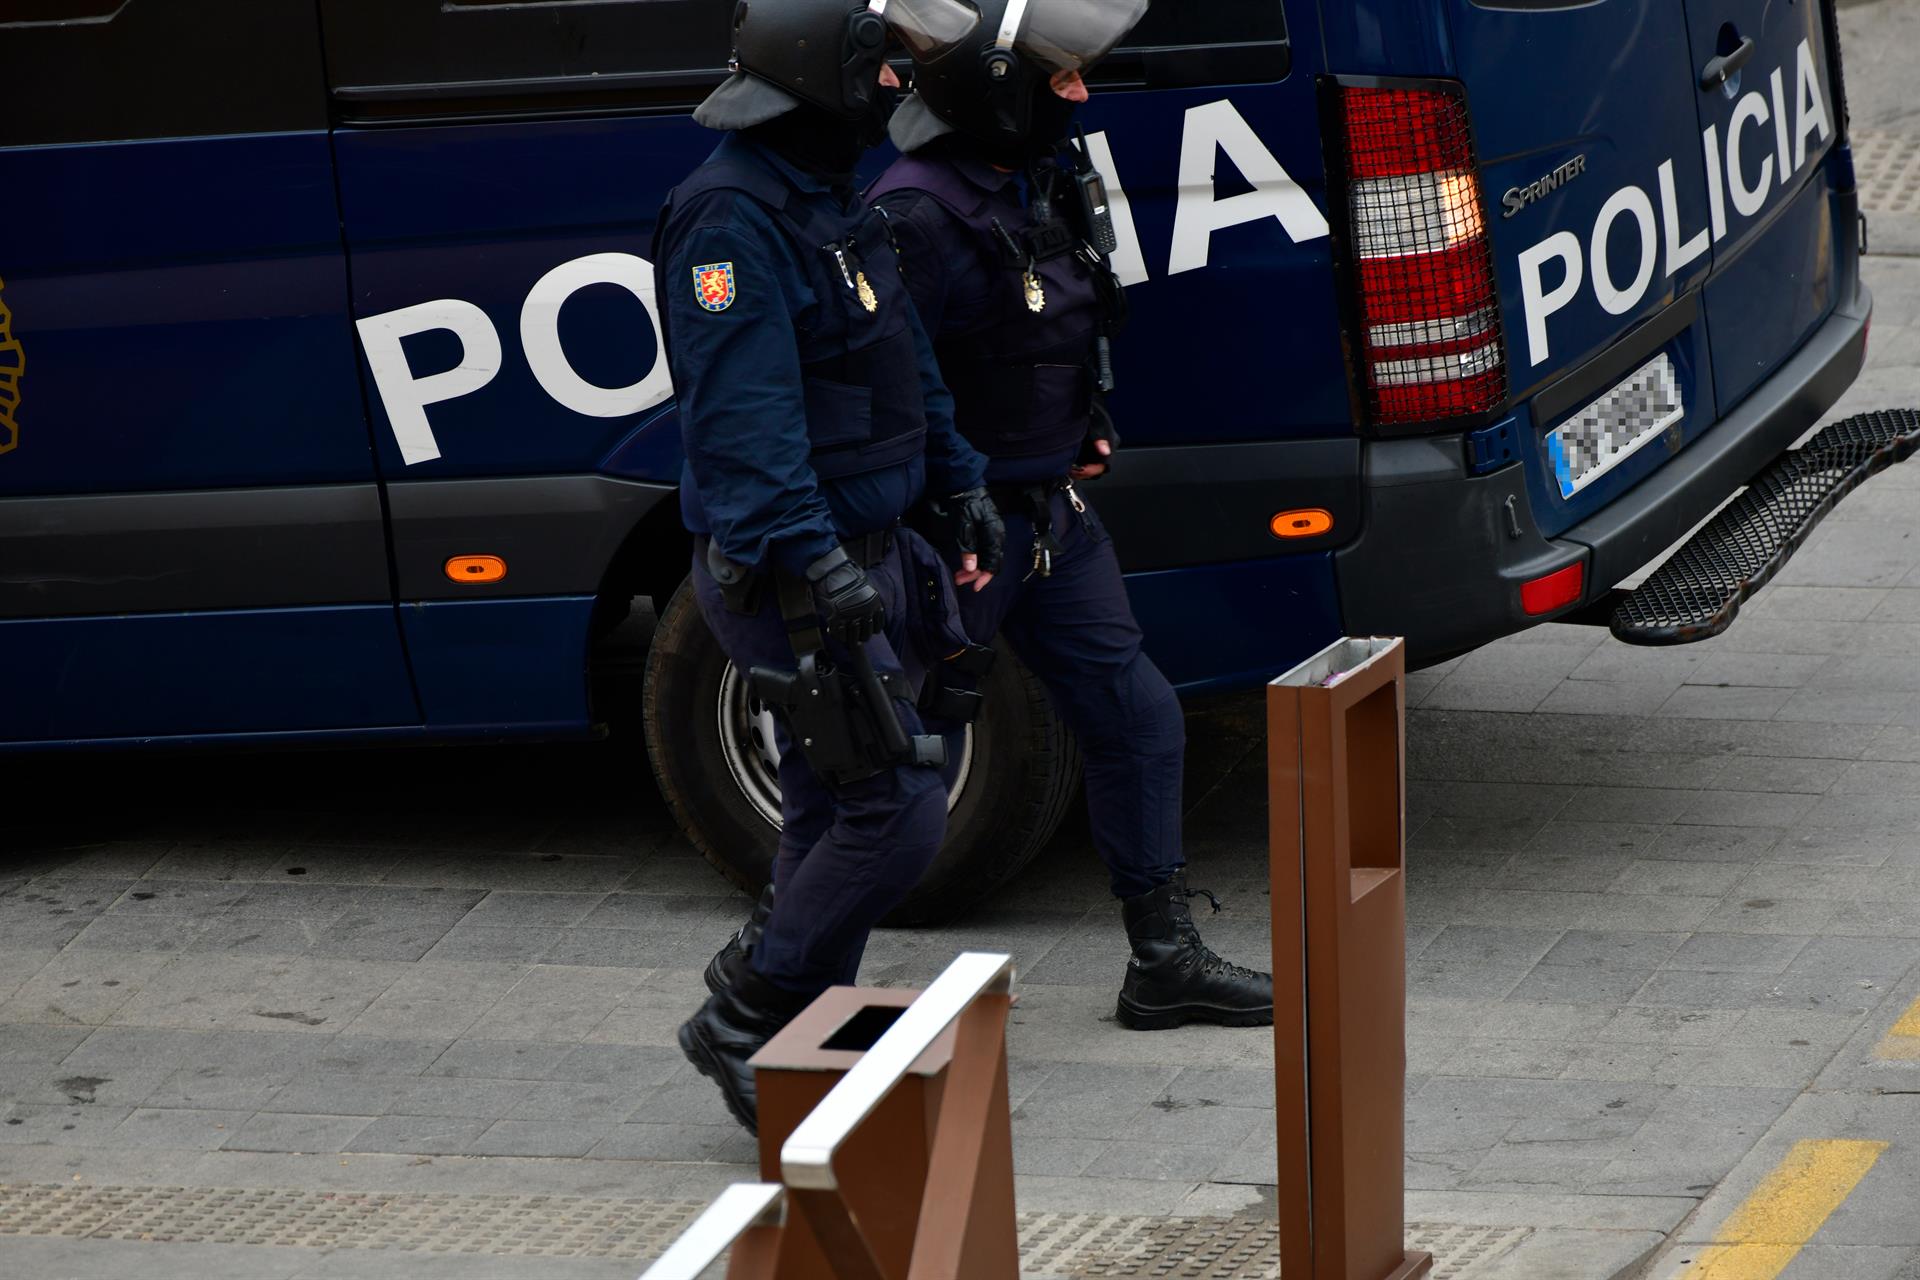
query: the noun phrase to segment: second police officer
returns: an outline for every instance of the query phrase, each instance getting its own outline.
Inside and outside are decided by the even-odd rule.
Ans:
[[[779,893],[756,910],[756,945],[709,972],[714,994],[679,1030],[682,1052],[722,1089],[733,1115],[751,1129],[758,1118],[749,1057],[826,986],[853,981],[870,927],[912,889],[943,841],[946,809],[938,736],[924,734],[913,696],[928,676],[974,657],[956,623],[950,573],[967,586],[987,584],[997,563],[1000,520],[982,488],[986,460],[957,434],[928,340],[904,291],[882,220],[862,205],[851,180],[858,157],[883,138],[895,79],[885,64],[884,0],[756,0],[733,9],[734,74],[699,107],[695,120],[727,134],[711,157],[670,194],[655,235],[656,286],[687,460],[681,512],[695,540],[691,587],[720,646],[766,700],[787,709],[780,737],[783,828],[773,876]],[[978,550],[947,564],[899,519],[931,492],[949,516],[951,542]]]
[[[1171,685],[1143,652],[1115,553],[1098,518],[1074,483],[1103,474],[1118,440],[1103,400],[1113,383],[1107,340],[1121,323],[1124,300],[1106,258],[1115,247],[1103,187],[1085,154],[1068,143],[1075,106],[1088,97],[1081,74],[1115,46],[1142,16],[1148,0],[892,0],[887,17],[915,60],[913,94],[892,119],[891,136],[903,154],[867,193],[889,217],[906,283],[934,345],[963,436],[990,459],[985,477],[1007,525],[1007,568],[979,592],[962,592],[959,603],[968,636],[985,645],[1001,635],[1042,682],[1081,746],[1092,838],[1108,869],[1132,951],[1118,998],[1118,1018],[1128,1027],[1153,1030],[1192,1021],[1258,1026],[1272,1021],[1272,978],[1222,960],[1203,943],[1192,919],[1182,846],[1183,717]]]

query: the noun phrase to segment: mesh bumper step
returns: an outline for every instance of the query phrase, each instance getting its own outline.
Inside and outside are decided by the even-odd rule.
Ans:
[[[1649,580],[1622,600],[1611,617],[1610,630],[1623,642],[1647,645],[1687,644],[1721,634],[1733,623],[1741,604],[1773,578],[1820,521],[1870,476],[1912,455],[1920,445],[1920,411],[1905,409],[1856,415],[1825,428],[1803,446],[1783,453],[1750,482],[1749,486],[1660,567]]]

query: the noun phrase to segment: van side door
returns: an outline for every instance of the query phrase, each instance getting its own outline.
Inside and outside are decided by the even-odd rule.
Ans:
[[[381,504],[351,342],[319,37],[311,4],[249,0],[39,0],[13,21],[0,14],[0,72],[12,109],[0,113],[0,184],[8,193],[4,266],[6,427],[0,449],[0,742],[299,732],[417,724],[418,715],[395,622]]]
[[[380,466],[388,484],[401,615],[430,726],[511,720],[581,728],[587,721],[585,658],[595,594],[617,547],[646,511],[670,498],[680,465],[667,368],[654,317],[650,235],[667,192],[708,155],[719,139],[686,114],[726,73],[729,0],[600,0],[594,4],[473,0],[321,0],[352,295]],[[475,581],[449,575],[449,560],[485,555],[504,563],[504,575]]]

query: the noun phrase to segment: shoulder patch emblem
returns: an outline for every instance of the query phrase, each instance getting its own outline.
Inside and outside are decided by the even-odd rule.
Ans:
[[[706,310],[716,312],[728,309],[735,299],[735,278],[733,262],[727,262],[698,266],[692,269],[698,302]]]

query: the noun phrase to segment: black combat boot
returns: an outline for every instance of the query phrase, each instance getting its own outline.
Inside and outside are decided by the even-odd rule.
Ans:
[[[1225,962],[1204,944],[1192,919],[1189,902],[1196,891],[1219,905],[1206,890],[1188,891],[1184,870],[1155,890],[1122,901],[1123,917],[1133,950],[1118,1001],[1117,1015],[1122,1025],[1139,1030],[1167,1029],[1195,1020],[1229,1026],[1270,1026],[1273,1020],[1272,976]]]
[[[727,986],[714,994],[677,1032],[683,1054],[701,1074],[719,1084],[731,1114],[750,1132],[757,1133],[757,1101],[754,1074],[747,1061],[814,998],[777,988],[743,962],[727,975]]]
[[[742,967],[761,935],[772,908],[774,886],[770,883],[763,890],[746,921],[716,953],[706,968],[704,977],[707,988],[716,994],[729,985],[732,973]]]

